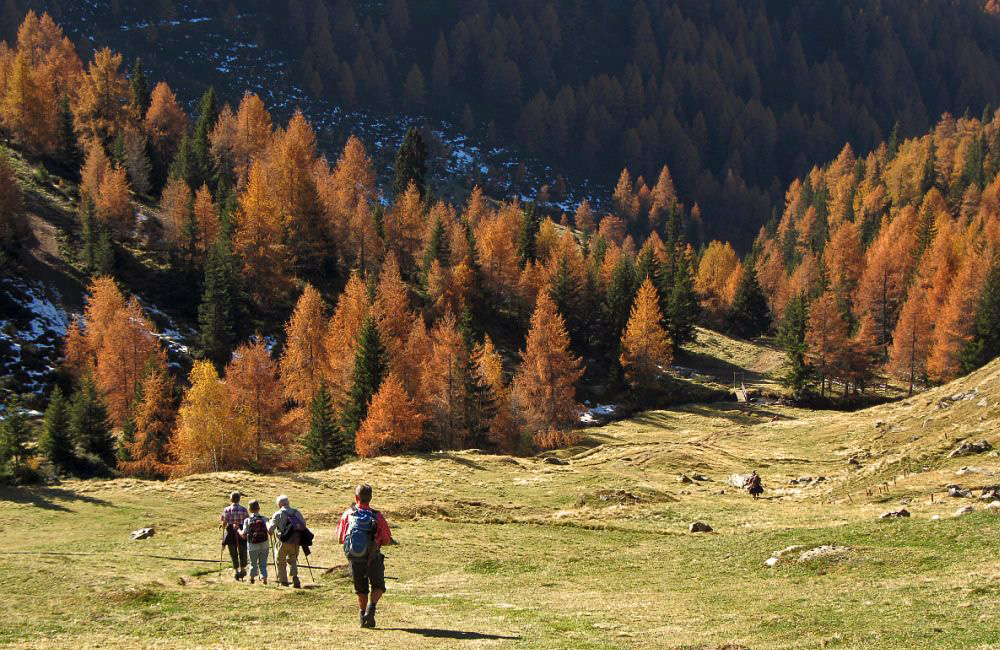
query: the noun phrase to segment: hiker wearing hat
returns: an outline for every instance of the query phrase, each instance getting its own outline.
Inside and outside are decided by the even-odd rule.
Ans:
[[[390,529],[383,515],[379,512],[371,509],[372,487],[366,484],[356,486],[354,505],[343,514],[338,526],[338,535],[348,559],[359,606],[359,616],[361,627],[374,628],[376,605],[386,589],[384,574],[384,557],[381,552],[381,547],[393,543]]]
[[[288,586],[288,576],[292,577],[293,588],[302,588],[298,576],[297,562],[301,543],[303,539],[303,535],[306,530],[305,519],[297,509],[291,507],[288,496],[282,495],[277,498],[276,503],[279,509],[272,516],[268,525],[268,533],[276,532],[278,540],[276,547],[275,554],[279,584],[283,586]]]
[[[244,522],[249,516],[247,509],[240,505],[241,493],[235,490],[230,496],[230,505],[224,509],[220,518],[220,528],[224,529],[222,545],[228,547],[234,570],[234,579],[239,581],[245,577],[248,558],[247,553],[247,542],[240,537],[239,532]]]
[[[253,500],[248,503],[250,515],[244,522],[240,532],[240,537],[246,541],[250,563],[250,583],[254,584],[256,575],[260,575],[262,584],[267,585],[267,573],[269,542],[268,520],[259,513],[260,508],[258,500]]]

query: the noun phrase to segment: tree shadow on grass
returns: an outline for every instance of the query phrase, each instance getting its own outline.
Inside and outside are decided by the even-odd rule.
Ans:
[[[415,634],[430,638],[436,638],[462,640],[521,640],[522,636],[507,636],[465,631],[428,628],[377,628],[383,631],[397,631]]]
[[[65,512],[71,512],[73,510],[55,501],[81,502],[94,505],[107,506],[113,505],[107,501],[60,488],[20,487],[0,486],[0,501],[8,501],[23,504],[30,504],[43,509]]]

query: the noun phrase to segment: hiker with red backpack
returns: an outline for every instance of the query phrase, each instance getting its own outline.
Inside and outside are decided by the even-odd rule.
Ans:
[[[240,581],[246,576],[247,556],[247,541],[240,538],[239,531],[242,527],[244,522],[249,516],[247,509],[240,504],[241,492],[235,491],[230,494],[230,505],[224,509],[220,517],[220,528],[224,529],[222,545],[228,548],[233,567],[235,580]]]
[[[258,500],[253,500],[248,503],[250,513],[248,518],[244,520],[242,528],[239,532],[241,538],[246,540],[247,544],[250,566],[250,583],[254,584],[256,576],[260,575],[262,584],[266,585],[268,574],[267,570],[269,546],[268,520],[260,514],[260,508]]]
[[[394,543],[388,523],[380,512],[371,509],[370,504],[373,491],[371,485],[361,484],[355,488],[355,504],[343,514],[338,527],[339,540],[349,561],[351,575],[358,601],[360,625],[364,628],[374,628],[376,605],[386,589],[384,574],[384,558],[380,547]]]
[[[297,565],[299,552],[303,544],[310,545],[312,536],[306,527],[305,519],[298,510],[290,506],[289,497],[281,494],[276,501],[279,510],[273,514],[268,525],[268,533],[276,532],[278,539],[275,551],[276,570],[278,575],[279,585],[288,586],[288,577],[292,577],[292,584],[295,589],[301,588],[301,583],[298,577],[298,569]]]

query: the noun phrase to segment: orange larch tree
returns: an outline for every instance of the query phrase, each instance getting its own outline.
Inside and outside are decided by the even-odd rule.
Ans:
[[[249,429],[237,412],[229,391],[219,377],[211,361],[195,361],[189,377],[191,386],[185,395],[179,410],[177,428],[171,447],[171,454],[178,463],[172,468],[175,475],[237,469],[244,469],[252,459],[254,444],[249,435]]]
[[[282,422],[284,407],[283,392],[279,380],[279,367],[271,355],[262,337],[258,335],[253,342],[243,344],[235,350],[232,359],[226,368],[225,381],[235,410],[248,427],[248,434],[253,446],[253,467],[261,471],[274,468],[280,464],[289,443]]]
[[[174,93],[166,82],[161,81],[154,88],[150,97],[150,104],[145,117],[144,128],[158,159],[166,163],[172,160],[188,127],[188,120]]]
[[[131,205],[130,192],[126,170],[122,167],[114,167],[103,176],[95,203],[96,212],[97,216],[112,226],[116,233],[120,236],[125,236],[131,232],[135,223],[135,215]]]
[[[580,408],[575,397],[575,385],[583,373],[581,360],[569,352],[569,339],[564,322],[551,298],[543,291],[537,299],[522,357],[522,363],[513,381],[514,400],[531,434],[570,427],[576,424]]]
[[[102,145],[96,141],[91,141],[87,147],[87,153],[84,164],[81,170],[81,182],[80,187],[81,199],[88,198],[96,202],[104,178],[111,170],[111,164]]]
[[[932,380],[944,382],[958,377],[961,373],[961,353],[972,337],[976,311],[990,267],[989,259],[986,255],[970,251],[965,256],[948,294],[948,298],[943,310],[932,312],[935,324],[932,344],[927,362],[927,373]]]
[[[659,307],[659,298],[651,279],[646,277],[639,289],[632,307],[629,320],[621,339],[621,350],[620,361],[625,371],[626,378],[633,387],[645,392],[653,389],[662,370],[673,361],[673,349],[669,334],[662,327],[662,317]]]
[[[465,442],[469,428],[464,420],[464,412],[469,362],[468,352],[453,313],[448,311],[435,325],[431,333],[431,351],[421,370],[422,391],[432,432],[434,446],[438,448],[458,448]]]
[[[171,472],[172,459],[170,455],[170,449],[176,416],[173,392],[174,382],[164,367],[157,367],[150,370],[142,381],[141,390],[142,399],[133,406],[133,415],[135,427],[135,438],[127,447],[129,461],[119,461],[120,469],[128,475],[159,479],[166,478]]]
[[[198,227],[199,241],[199,248],[204,255],[212,247],[217,240],[221,232],[221,223],[216,205],[213,200],[212,193],[204,183],[198,190],[195,195],[193,207],[194,217]]]
[[[483,343],[475,346],[472,353],[473,369],[479,385],[485,387],[486,393],[485,399],[492,404],[494,414],[489,426],[489,439],[501,451],[507,453],[516,453],[520,446],[520,432],[512,408],[510,388],[506,384],[504,375],[502,358],[487,334]]]
[[[108,47],[97,51],[82,78],[76,102],[72,104],[76,130],[86,139],[105,143],[109,142],[126,119],[127,84],[120,71],[123,56],[113,53]]]
[[[322,298],[316,289],[307,283],[296,305],[294,312],[285,327],[286,343],[280,364],[281,387],[284,397],[302,407],[308,407],[323,381],[327,379],[329,372],[330,351],[326,337],[326,307]]]
[[[191,192],[185,180],[179,176],[171,176],[162,190],[159,206],[164,227],[169,243],[180,250],[188,243],[184,241],[188,225],[189,211],[191,204]]]
[[[153,325],[146,316],[137,300],[133,298],[128,301],[123,309],[117,310],[110,322],[101,344],[96,350],[96,364],[95,383],[105,399],[111,421],[120,427],[127,417],[134,400],[137,388],[150,369],[165,369],[166,357]]]
[[[390,253],[383,263],[375,296],[374,307],[377,325],[379,329],[381,339],[389,354],[391,368],[398,369],[398,361],[402,358],[413,319],[413,313],[410,307],[409,289],[401,277],[399,266],[394,255]]]
[[[832,391],[833,379],[841,377],[843,370],[843,360],[848,348],[848,327],[838,307],[836,296],[830,291],[826,291],[811,304],[809,311],[809,317],[805,340],[807,348],[807,357],[819,378],[821,383],[821,392],[825,393],[828,386]]]
[[[704,316],[708,321],[720,326],[728,312],[740,280],[742,267],[739,258],[730,244],[716,241],[711,241],[701,258],[695,280],[695,288],[700,297]]]
[[[325,341],[330,371],[328,388],[335,404],[341,404],[350,390],[353,383],[353,375],[358,339],[363,324],[370,311],[367,287],[359,274],[355,272],[350,277],[325,330]]]
[[[926,366],[931,346],[933,334],[933,315],[928,313],[926,309],[927,288],[918,284],[912,288],[906,301],[903,306],[893,333],[893,340],[889,358],[888,371],[909,382],[909,394],[912,395],[915,382],[926,374]]]
[[[367,457],[404,451],[416,448],[422,441],[425,416],[419,412],[397,375],[390,371],[371,401],[366,418],[356,435],[355,443],[357,455]]]
[[[291,289],[291,258],[284,240],[284,228],[280,218],[282,208],[277,203],[265,166],[262,162],[254,162],[250,170],[245,190],[239,199],[233,245],[243,263],[243,273],[252,298],[260,305],[281,301]]]

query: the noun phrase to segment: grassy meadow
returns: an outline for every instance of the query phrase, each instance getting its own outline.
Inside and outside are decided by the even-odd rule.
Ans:
[[[46,488],[0,488],[2,547],[0,551],[0,646],[35,648],[296,646],[413,648],[1000,648],[1000,516],[977,499],[946,497],[949,482],[971,487],[1000,483],[1000,460],[995,453],[947,459],[959,440],[986,438],[999,447],[1000,365],[995,364],[963,380],[905,401],[851,414],[762,407],[750,414],[724,402],[649,413],[588,431],[584,445],[559,453],[568,463],[457,452],[356,461],[333,471],[273,476],[223,472],[160,483],[134,480],[72,481]],[[217,560],[220,550],[217,516],[234,488],[271,506],[278,493],[287,493],[317,534],[314,579],[303,565],[304,590],[238,583],[214,562],[176,561],[155,556]],[[387,515],[399,544],[386,550],[389,591],[379,609],[377,630],[359,630],[351,584],[332,532],[361,480],[375,485],[375,505]],[[846,547],[804,563],[793,558],[770,569],[763,564],[773,552],[792,545]],[[767,491],[757,502],[727,482],[728,476],[757,468]],[[878,514],[903,506],[913,514],[909,519],[879,519]],[[130,542],[131,530],[154,525],[155,537]],[[688,524],[698,519],[713,526],[713,533],[689,534]],[[955,517],[957,507],[974,504],[974,513]],[[826,480],[790,484],[803,475]],[[708,479],[681,483],[680,474]]]

